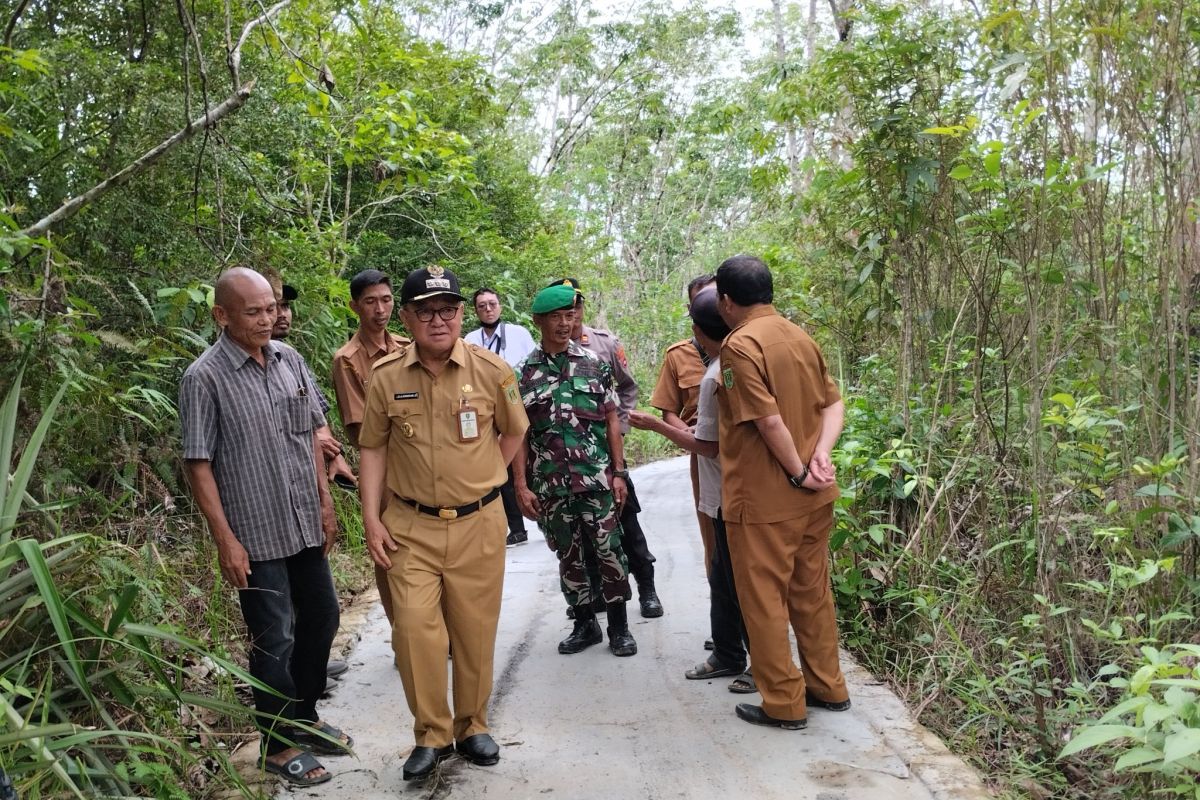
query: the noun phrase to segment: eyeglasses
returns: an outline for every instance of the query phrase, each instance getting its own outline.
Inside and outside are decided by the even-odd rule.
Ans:
[[[453,320],[460,310],[462,305],[452,305],[436,308],[418,307],[413,309],[414,314],[420,322],[427,323],[432,321],[435,314],[443,321],[449,321]]]
[[[496,301],[480,301],[475,304],[476,309],[481,309],[498,308],[500,304]]]

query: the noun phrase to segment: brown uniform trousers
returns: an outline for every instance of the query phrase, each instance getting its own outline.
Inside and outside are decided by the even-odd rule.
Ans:
[[[833,504],[827,504],[804,516],[776,523],[753,524],[726,522],[727,533],[737,592],[750,642],[750,656],[765,713],[778,719],[800,719],[806,716],[805,689],[822,699],[837,703],[849,697],[839,663],[837,628],[829,575],[829,538],[833,521]],[[802,670],[792,660],[788,632],[789,623],[796,636]],[[779,598],[787,597],[786,610]]]
[[[501,601],[505,560],[505,517],[502,503],[495,501],[467,517],[448,521],[419,512],[394,496],[382,518],[399,549],[390,555],[393,567],[388,571],[394,615],[392,643],[398,662],[406,666],[400,672],[414,723],[416,745],[438,747],[488,731],[487,706],[492,689],[495,640]],[[454,707],[452,730],[444,727],[451,714],[447,699],[447,643],[454,655],[452,662]]]

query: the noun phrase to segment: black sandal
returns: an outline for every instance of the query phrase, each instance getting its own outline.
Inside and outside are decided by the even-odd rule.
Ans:
[[[349,754],[354,743],[353,739],[338,728],[325,722],[310,725],[323,736],[307,730],[296,728],[291,738],[298,746],[318,755],[329,756],[339,756]]]
[[[317,769],[324,769],[323,765],[309,752],[303,751],[282,764],[263,759],[263,767],[265,771],[281,776],[290,784],[294,786],[306,787],[319,785],[332,780],[332,774],[328,771],[323,775],[313,778],[308,778],[307,773]]]
[[[710,659],[685,672],[685,677],[690,680],[700,680],[724,677],[732,675],[739,675],[743,670],[745,666],[722,666],[714,663]]]

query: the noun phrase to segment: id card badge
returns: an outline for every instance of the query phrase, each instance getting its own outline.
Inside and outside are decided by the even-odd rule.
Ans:
[[[456,413],[458,425],[459,442],[467,442],[476,440],[480,437],[477,410],[470,405],[464,396]]]

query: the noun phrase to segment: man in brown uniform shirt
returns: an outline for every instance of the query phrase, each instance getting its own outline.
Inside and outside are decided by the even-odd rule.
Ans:
[[[807,705],[841,711],[851,706],[838,657],[838,635],[829,575],[829,538],[838,491],[830,455],[843,424],[843,403],[818,346],[802,329],[778,315],[773,305],[772,277],[766,265],[756,257],[738,255],[723,262],[716,274],[719,311],[732,330],[721,348],[722,379],[718,393],[720,412],[720,454],[723,477],[723,507],[734,576],[750,642],[750,653],[763,705],[737,704],[736,714],[747,722],[793,730],[805,727]],[[792,659],[788,634],[789,621],[796,636],[802,669]]]
[[[357,447],[365,404],[366,390],[372,366],[383,357],[401,350],[409,344],[409,340],[390,332],[387,327],[392,317],[394,301],[389,277],[378,270],[368,269],[358,273],[350,281],[351,309],[359,319],[359,328],[346,344],[339,348],[333,359],[332,375],[340,416],[350,442]],[[375,565],[375,578],[382,606],[390,623],[394,622],[387,571],[380,566]]]
[[[362,508],[368,549],[376,564],[388,570],[394,614],[392,642],[408,705],[413,715],[416,745],[403,767],[405,780],[424,777],[455,750],[478,766],[498,762],[500,750],[488,732],[487,707],[492,687],[495,641],[505,563],[506,519],[502,504],[495,501],[528,425],[514,370],[495,354],[460,340],[464,304],[457,279],[449,270],[435,266],[410,272],[401,289],[401,318],[413,337],[413,346],[380,359],[371,373],[359,437]],[[447,700],[447,656],[453,647],[453,715]],[[392,495],[381,517],[384,493]]]
[[[696,422],[700,385],[709,362],[708,358],[696,338],[692,337],[673,344],[667,349],[657,382],[650,399],[650,405],[662,411],[662,420],[667,424],[682,430],[690,429]],[[706,571],[710,570],[714,548],[714,531],[711,517],[698,510],[697,517],[704,553]],[[710,273],[693,279],[687,286],[689,307],[697,292],[712,283],[714,278]],[[689,459],[694,501],[699,504],[699,481],[697,455],[691,452]]]

